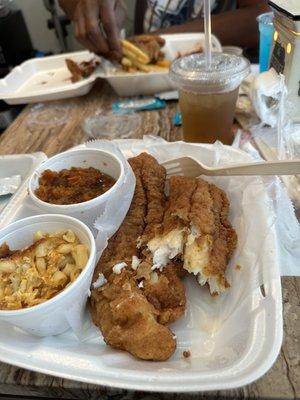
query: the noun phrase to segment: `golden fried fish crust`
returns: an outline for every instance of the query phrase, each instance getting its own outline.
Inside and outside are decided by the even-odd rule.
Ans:
[[[169,198],[163,222],[158,234],[148,242],[147,246],[151,253],[155,265],[161,269],[175,257],[182,259],[184,269],[197,276],[198,282],[202,285],[208,284],[212,294],[219,294],[229,286],[225,276],[227,264],[236,246],[237,238],[234,230],[228,221],[229,203],[225,193],[214,185],[204,180],[179,176],[174,176],[169,179]]]
[[[169,199],[164,194],[166,174],[165,169],[150,155],[143,153],[129,160],[136,177],[136,188],[130,208],[120,228],[110,240],[96,267],[93,280],[95,282],[99,274],[103,273],[107,281],[102,287],[92,288],[90,306],[93,320],[103,333],[105,342],[115,348],[127,351],[136,357],[147,360],[167,360],[176,349],[176,341],[172,333],[166,326],[181,317],[186,307],[185,289],[181,279],[187,271],[195,275],[201,285],[208,284],[212,294],[219,293],[229,286],[225,277],[227,264],[236,246],[237,236],[228,219],[229,202],[225,193],[214,185],[204,180],[185,177],[171,177],[169,184]],[[115,269],[116,264],[123,263],[122,270]],[[135,256],[135,266],[132,260]]]
[[[166,327],[157,321],[157,315],[158,313],[138,288],[135,281],[127,271],[123,271],[120,275],[111,274],[108,283],[93,293],[92,300],[92,307],[94,307],[93,320],[96,325],[101,329],[105,342],[109,345],[117,349],[126,350],[134,356],[146,360],[151,360],[162,361],[167,359],[174,353],[176,346],[176,342],[171,331]]]
[[[215,228],[213,234],[214,241],[211,254],[210,267],[209,265],[208,273],[218,275],[226,287],[229,286],[227,282],[223,280],[222,276],[224,276],[227,266],[227,264],[232,254],[236,247],[237,241],[237,236],[235,231],[232,227],[228,220],[229,206],[229,202],[225,193],[221,189],[210,183],[209,189],[213,204],[214,224]]]
[[[157,230],[161,225],[164,215],[166,201],[164,192],[166,175],[165,168],[157,163],[152,157],[147,155],[144,159],[144,163],[141,175],[141,179],[144,187],[147,200],[146,226],[143,235],[141,238],[141,242],[147,242],[154,236]]]
[[[197,186],[193,193],[189,218],[192,229],[196,230],[195,237],[195,245],[207,252],[208,259],[203,265],[203,269],[199,271],[198,280],[201,284],[208,283],[212,294],[220,293],[229,285],[225,277],[225,273],[228,262],[236,246],[237,241],[237,237],[235,232],[228,220],[229,206],[229,202],[224,191],[216,186],[201,179],[197,179]],[[187,246],[186,248],[184,258],[187,253]]]
[[[197,185],[197,181],[193,178],[178,176],[173,176],[169,181],[169,196],[168,207],[165,214],[163,231],[166,233],[178,226],[184,226],[190,222],[190,215],[192,198]]]
[[[143,249],[143,244],[148,242],[158,233],[163,221],[166,204],[166,200],[164,191],[166,174],[165,168],[148,156],[144,162],[144,166],[141,177],[147,200],[146,227],[140,241],[142,249],[142,257],[145,258],[144,271],[148,262],[149,279],[145,279],[143,283],[143,290],[145,295],[148,300],[159,312],[158,321],[163,324],[168,324],[175,321],[181,317],[184,312],[186,304],[185,292],[185,288],[178,275],[178,269],[174,263],[170,262],[168,267],[155,274],[155,282],[152,278],[154,273],[151,274],[152,258],[147,250]]]
[[[157,281],[148,280],[144,280],[143,291],[148,301],[159,311],[158,318],[158,322],[165,325],[174,322],[180,318],[184,313],[186,305],[185,288],[179,277],[174,263],[170,262],[164,269],[162,273],[157,273]],[[182,267],[180,267],[181,271]]]
[[[107,277],[110,275],[112,268],[116,263],[124,261],[125,262],[131,263],[132,256],[137,255],[137,239],[144,232],[147,205],[147,201],[141,178],[141,174],[143,163],[143,157],[139,156],[131,159],[129,162],[132,168],[136,178],[136,185],[134,195],[128,212],[122,224],[118,230],[109,241],[107,246],[102,255],[94,271],[93,281],[97,279],[99,273],[103,273]]]
[[[110,240],[95,270],[93,281],[97,280],[99,273],[103,273],[108,281],[104,286],[91,290],[90,308],[93,321],[101,329],[105,342],[115,348],[126,350],[138,358],[149,360],[165,360],[172,355],[176,347],[176,342],[172,333],[165,325],[176,320],[183,314],[185,307],[185,290],[178,273],[178,266],[172,263],[163,271],[155,274],[151,271],[152,261],[148,259],[149,255],[142,244],[153,236],[162,223],[165,207],[164,187],[165,183],[165,171],[152,156],[143,153],[139,156],[128,160],[136,176],[136,188],[130,208],[120,228]],[[137,271],[131,269],[131,264],[133,255],[143,260]],[[112,269],[116,264],[125,261],[127,265],[120,274],[115,274]],[[141,245],[140,249],[137,248],[138,238]]]

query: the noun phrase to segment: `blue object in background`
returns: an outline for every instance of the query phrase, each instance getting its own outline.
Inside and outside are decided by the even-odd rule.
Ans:
[[[182,124],[182,116],[180,112],[176,112],[176,113],[172,118],[172,122],[174,126],[181,126]]]
[[[115,101],[112,105],[112,109],[113,113],[120,114],[126,114],[126,113],[139,111],[161,109],[166,107],[166,102],[157,98],[148,96],[140,96],[138,97],[134,97],[126,99],[122,99]]]
[[[46,56],[46,53],[41,51],[37,51],[39,50],[35,51],[34,56],[36,58],[41,58]]]
[[[260,72],[268,71],[269,67],[273,36],[274,29],[273,24],[273,12],[268,12],[258,16],[257,19],[259,26],[260,37],[259,40],[259,60]]]

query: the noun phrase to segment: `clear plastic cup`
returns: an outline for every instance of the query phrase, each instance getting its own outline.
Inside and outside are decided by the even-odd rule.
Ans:
[[[250,64],[248,60],[243,57],[231,54],[217,53],[213,53],[211,67],[210,71],[206,69],[205,54],[195,54],[181,58],[173,62],[170,69],[170,77],[172,81],[179,90],[179,103],[182,115],[184,141],[195,142],[212,143],[217,140],[219,140],[226,144],[231,144],[233,139],[232,128],[231,130],[239,87],[242,81],[248,74],[250,70]]]
[[[269,12],[260,15],[256,18],[259,25],[260,38],[259,39],[259,60],[260,72],[267,71],[269,69],[270,57],[271,50],[272,46],[273,34],[274,30],[273,23],[273,16],[274,16],[273,12]]]

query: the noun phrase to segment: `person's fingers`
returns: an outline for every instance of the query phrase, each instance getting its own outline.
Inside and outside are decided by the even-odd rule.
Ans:
[[[102,33],[100,29],[99,22],[96,24],[92,24],[87,18],[86,23],[86,25],[87,37],[89,41],[93,43],[93,45],[95,48],[95,52],[99,54],[107,54],[109,51],[109,47],[105,38]]]
[[[97,53],[108,55],[113,58],[120,58],[122,54],[122,50],[119,38],[119,28],[118,24],[119,18],[119,14],[116,15],[117,9],[119,2],[115,0],[79,0],[74,16],[76,38],[86,47],[90,50]],[[100,28],[100,21],[102,24],[105,34],[103,34]]]
[[[86,27],[84,11],[82,5],[82,3],[79,3],[74,14],[74,20],[75,36],[78,41],[86,48],[91,51],[95,52],[96,50],[95,46],[94,46],[93,42],[88,39],[86,30],[85,25]]]
[[[100,15],[99,2],[96,0],[85,0],[85,5],[84,9],[85,17],[85,27],[88,39],[92,42],[96,49],[96,52],[99,53],[105,54],[109,52],[109,47],[107,42],[101,31],[100,26],[100,18],[99,20]]]
[[[83,27],[85,26],[84,20],[84,16],[81,10],[81,5],[79,2],[74,12],[74,22],[75,36],[78,41],[80,41],[82,40],[84,35],[84,31]]]
[[[100,16],[103,27],[106,34],[109,47],[112,52],[118,56],[122,56],[122,50],[120,41],[119,36],[119,29],[116,18],[115,9],[114,7],[116,2],[111,0],[102,0],[99,4],[100,12]]]

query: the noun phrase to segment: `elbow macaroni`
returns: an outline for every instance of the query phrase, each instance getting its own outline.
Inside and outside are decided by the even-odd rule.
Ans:
[[[30,307],[41,303],[53,297],[70,285],[79,275],[87,263],[89,256],[89,249],[85,244],[81,244],[73,231],[68,230],[51,233],[50,234],[39,231],[34,234],[34,243],[30,246],[24,249],[16,251],[6,257],[0,258],[0,310],[12,310]]]

